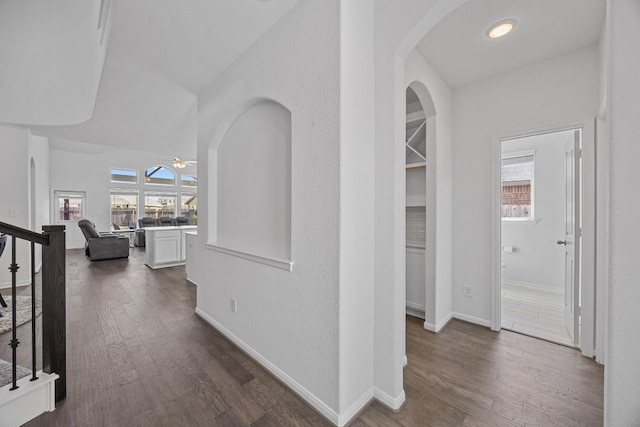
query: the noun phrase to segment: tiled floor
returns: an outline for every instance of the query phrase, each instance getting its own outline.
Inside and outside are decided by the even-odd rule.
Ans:
[[[562,292],[556,292],[503,283],[502,288],[502,328],[529,335],[568,346],[575,346],[564,324],[564,297]]]

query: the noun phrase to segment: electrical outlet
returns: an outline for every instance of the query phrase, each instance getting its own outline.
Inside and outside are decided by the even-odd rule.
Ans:
[[[235,298],[231,298],[231,310],[234,314],[235,313],[237,312],[237,300]]]
[[[464,286],[464,296],[468,298],[472,298],[473,294],[472,293],[472,287],[470,286]]]

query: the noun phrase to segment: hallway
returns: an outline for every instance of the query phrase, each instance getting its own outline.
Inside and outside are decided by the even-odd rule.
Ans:
[[[81,250],[67,251],[68,317],[68,397],[54,412],[45,414],[26,425],[47,427],[52,426],[319,426],[331,424],[194,314],[196,287],[186,282],[184,267],[152,270],[143,265],[144,251],[133,249],[131,259],[89,263]],[[376,403],[367,408],[352,426],[373,426],[490,425],[494,426],[602,424],[603,369],[574,350],[506,331],[495,333],[486,328],[454,320],[439,336],[425,331],[417,318],[407,317],[407,349],[409,364],[405,371],[406,404],[397,414]],[[28,324],[18,328],[24,339],[20,349],[28,354]],[[0,334],[0,357],[7,358],[6,337]]]

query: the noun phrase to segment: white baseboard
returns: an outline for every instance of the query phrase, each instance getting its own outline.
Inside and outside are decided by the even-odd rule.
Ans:
[[[425,307],[419,304],[414,303],[407,301],[406,304],[406,314],[423,319],[424,321],[425,317]]]
[[[374,398],[380,402],[394,411],[400,409],[406,400],[406,396],[404,390],[395,398],[391,396],[377,388],[374,388]]]
[[[476,324],[490,328],[492,324],[491,320],[488,320],[479,318],[472,316],[467,315],[460,313],[455,312],[451,314],[453,318]]]
[[[214,319],[196,306],[195,312],[202,318],[244,351],[271,373],[275,376],[330,421],[335,424],[341,426],[340,422],[344,422],[344,419],[336,412],[303,386],[250,346]],[[364,406],[370,398],[365,398],[366,394],[356,403],[366,400]],[[351,411],[355,410],[355,405],[348,410]],[[354,414],[358,412],[358,408]]]
[[[529,288],[562,294],[564,293],[564,289],[553,288],[545,285],[526,282],[519,281],[505,280],[503,278],[502,283],[509,285],[524,287]]]
[[[18,280],[16,286],[21,286],[30,285],[32,281],[28,280],[20,280],[19,282]],[[4,283],[0,283],[0,289],[7,289],[12,287],[12,283],[10,282],[2,282]]]
[[[374,389],[375,388],[371,387],[347,410],[342,414],[338,416],[338,421],[337,425],[340,427],[347,425],[351,420],[362,412],[370,403],[374,398]]]
[[[406,353],[403,358],[403,368],[407,366],[408,364],[408,359]]]
[[[491,321],[463,314],[461,313],[453,312],[448,315],[442,320],[435,325],[431,323],[425,321],[423,325],[424,329],[436,333],[440,333],[449,322],[453,318],[476,324],[487,327],[491,327]]]
[[[439,322],[435,324],[429,323],[425,321],[423,325],[424,329],[437,334],[441,332],[444,328],[449,323],[453,316],[451,312],[443,319]]]

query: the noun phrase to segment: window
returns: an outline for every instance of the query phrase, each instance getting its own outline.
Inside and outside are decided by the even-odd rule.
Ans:
[[[533,182],[534,160],[533,154],[527,154],[525,155],[515,155],[509,156],[503,155],[501,171],[502,187],[502,203],[501,210],[503,219],[533,219]]]
[[[155,166],[148,168],[145,172],[145,176],[144,180],[145,184],[157,185],[172,186],[176,186],[176,177],[175,173],[171,170],[163,166]]]
[[[138,194],[138,191],[115,190],[111,190],[110,197],[111,223],[111,229],[120,229],[135,228],[137,220]]]
[[[136,170],[132,170],[116,168],[111,168],[111,183],[128,183],[133,184],[137,183],[137,176],[138,174]]]
[[[83,217],[84,201],[84,193],[64,193],[56,191],[54,195],[58,219],[60,221],[78,221]]]
[[[181,216],[188,218],[189,224],[193,225],[197,225],[197,194],[191,194],[183,193],[181,196]]]
[[[181,175],[181,185],[183,188],[186,187],[197,187],[197,177],[189,175]]]
[[[176,211],[177,196],[175,194],[163,193],[153,193],[147,192],[145,195],[145,207],[144,216],[147,217],[157,218],[162,217],[175,217]]]

